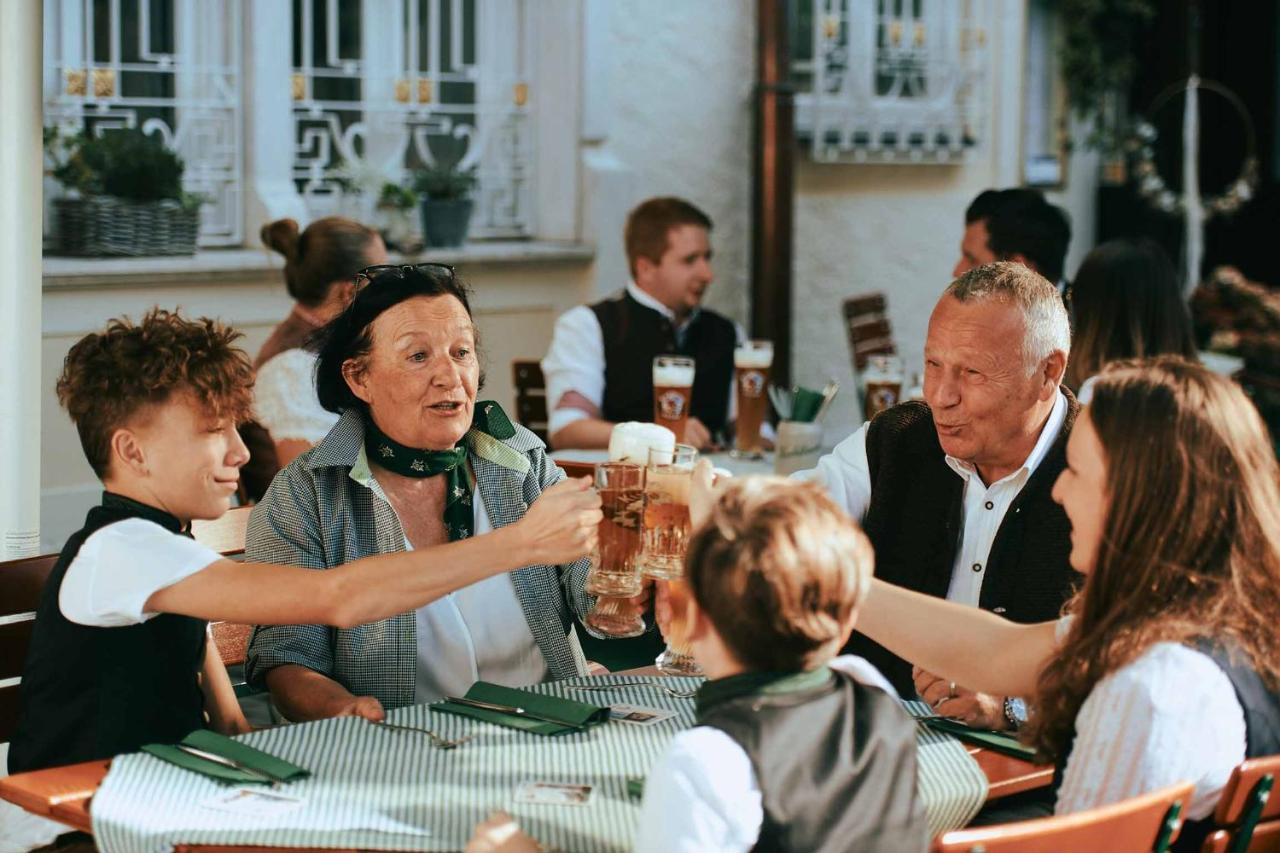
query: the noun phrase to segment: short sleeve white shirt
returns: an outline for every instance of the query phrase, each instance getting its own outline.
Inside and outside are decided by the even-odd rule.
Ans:
[[[635,852],[640,853],[702,853],[751,850],[757,842],[763,821],[762,793],[748,754],[726,732],[707,726],[700,726],[678,733],[647,777]],[[859,657],[848,655],[831,660],[829,666],[896,697],[896,691],[870,663]]]
[[[323,439],[337,422],[339,415],[324,409],[319,403],[314,382],[316,356],[307,350],[295,348],[279,353],[258,368],[255,383],[255,412],[258,422],[269,431],[274,441],[301,440],[314,444]]]
[[[180,581],[222,559],[221,555],[188,537],[176,534],[153,522],[138,518],[130,518],[107,525],[88,536],[65,573],[59,594],[59,607],[65,617],[74,623],[96,627],[119,627],[143,623],[160,614],[143,609],[151,595]]]

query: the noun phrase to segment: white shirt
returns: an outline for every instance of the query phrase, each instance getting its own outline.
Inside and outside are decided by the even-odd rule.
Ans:
[[[484,579],[448,594],[415,611],[417,646],[416,703],[436,702],[448,695],[461,696],[479,679],[515,688],[546,681],[550,669],[529,627],[509,572]],[[363,448],[351,472],[351,478],[387,501],[384,491],[369,471]],[[488,533],[493,529],[479,488],[473,492],[473,536]],[[406,537],[406,550],[413,550]]]
[[[678,733],[646,778],[639,833],[634,849],[638,853],[694,853],[698,851],[747,851],[756,844],[763,820],[762,793],[748,755],[726,732],[707,726],[700,726]],[[864,659],[849,655],[833,659],[828,665],[895,696],[896,692],[876,669]]]
[[[325,410],[320,404],[315,389],[315,377],[316,356],[307,350],[297,348],[282,351],[259,367],[254,386],[256,419],[268,431],[274,441],[303,440],[314,444],[323,439],[337,422],[340,415]]]
[[[149,520],[130,518],[104,526],[87,537],[65,573],[59,593],[59,607],[64,617],[75,623],[95,627],[120,627],[143,623],[161,614],[144,610],[144,605],[153,593],[170,586],[222,559],[220,554],[185,536],[176,534]]]
[[[1234,767],[1245,759],[1246,733],[1243,711],[1228,677],[1209,656],[1177,643],[1157,643],[1129,664],[1100,679],[1083,703],[1075,721],[1077,735],[1064,772],[1055,810],[1059,814],[1077,812],[1144,794],[1188,779],[1196,785],[1185,817],[1201,820],[1211,814]],[[1059,620],[1058,638],[1064,638],[1071,616]]]
[[[580,408],[558,408],[561,398],[570,391],[576,391],[599,410],[603,403],[605,387],[605,352],[602,329],[594,311],[588,306],[577,306],[559,317],[556,323],[551,344],[541,364],[546,383],[546,398],[549,411],[548,433],[552,435],[571,423],[592,416]],[[643,306],[653,309],[674,323],[675,313],[629,280],[625,291]],[[736,401],[731,377],[728,420],[732,421],[736,415]],[[738,342],[745,340],[745,334],[741,326],[734,323]]]
[[[1067,409],[1066,397],[1060,391],[1050,414],[1032,450],[1020,468],[989,486],[985,485],[974,466],[950,456],[945,457],[946,464],[964,480],[962,511],[963,538],[954,563],[947,599],[973,606],[978,606],[991,547],[1006,512],[1057,439],[1065,420]],[[866,433],[869,425],[865,425],[821,459],[815,469],[794,473],[794,478],[819,482],[828,490],[832,497],[851,517],[861,520],[870,504],[871,486],[866,447]]]

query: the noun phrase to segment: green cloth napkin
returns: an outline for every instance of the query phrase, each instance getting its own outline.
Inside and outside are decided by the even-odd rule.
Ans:
[[[793,399],[791,420],[802,422],[810,422],[814,421],[824,399],[823,393],[804,387],[798,386],[795,390]]]
[[[642,799],[645,785],[645,777],[627,777],[626,782],[627,792],[630,798]]]
[[[476,708],[446,701],[432,706],[433,710],[464,716],[541,735],[555,735],[583,730],[587,726],[606,722],[609,718],[609,708],[480,681],[472,685],[463,698],[498,704],[525,708],[529,711],[554,717],[573,725],[563,725],[504,712]]]
[[[197,729],[181,740],[183,744],[233,760],[287,782],[295,781],[311,775],[309,771],[257,749],[207,729]],[[223,766],[192,755],[168,744],[150,744],[142,746],[142,751],[180,767],[206,776],[225,784],[268,784],[261,779],[238,769]]]
[[[1010,756],[1028,761],[1035,761],[1036,750],[1019,742],[1016,737],[1008,733],[970,727],[958,722],[941,717],[923,717],[917,719],[931,727],[952,735],[963,741],[969,742]]]

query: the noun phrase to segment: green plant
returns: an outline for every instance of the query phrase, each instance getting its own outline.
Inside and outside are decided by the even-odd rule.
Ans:
[[[445,166],[433,165],[415,171],[412,176],[412,185],[414,190],[426,199],[442,201],[466,198],[477,182],[473,169],[460,170],[454,165]]]
[[[198,206],[201,198],[183,193],[181,183],[184,166],[183,161],[157,138],[135,129],[109,131],[100,136],[75,135],[65,142],[70,155],[52,169],[53,177],[65,186],[87,195],[106,195],[139,202],[165,200],[179,201],[185,207]],[[47,131],[45,136],[47,148],[62,140],[55,129],[51,136]]]
[[[1125,97],[1137,69],[1137,61],[1134,54],[1135,43],[1156,16],[1156,0],[1062,0],[1060,10],[1063,32],[1061,50],[1062,71],[1070,105],[1080,119],[1094,122],[1094,132],[1089,141],[1094,146],[1105,146],[1116,142],[1123,129],[1113,126],[1117,117],[1107,115],[1106,104],[1109,96]]]
[[[391,182],[385,182],[381,189],[377,206],[382,209],[407,210],[414,208],[418,201],[418,195],[413,189]]]

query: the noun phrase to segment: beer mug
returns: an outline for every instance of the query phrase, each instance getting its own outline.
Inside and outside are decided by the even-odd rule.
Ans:
[[[694,658],[687,634],[687,603],[692,591],[684,577],[676,579],[657,582],[655,611],[658,616],[659,627],[667,644],[665,649],[655,660],[656,667],[665,674],[683,676],[704,676],[705,672]]]
[[[903,364],[899,357],[888,355],[874,355],[869,357],[867,367],[863,374],[865,393],[864,413],[867,420],[871,420],[880,412],[897,405],[901,400],[903,377]]]
[[[689,445],[677,444],[673,450],[650,449],[645,483],[644,548],[641,563],[643,573],[656,579],[680,578],[683,574],[683,561],[691,527],[689,504],[693,470],[697,457],[697,450]]]
[[[735,445],[731,454],[736,457],[758,459],[763,457],[763,446],[760,436],[761,427],[769,407],[766,389],[768,384],[773,355],[773,342],[765,340],[749,340],[739,345],[734,351],[735,385],[737,416],[735,431]]]
[[[645,466],[637,463],[607,462],[595,468],[595,486],[602,502],[603,518],[598,527],[598,544],[591,556],[591,565],[585,584],[585,591],[598,597],[596,605],[584,618],[584,626],[589,633],[601,639],[635,637],[646,631],[642,610],[628,600],[641,593],[642,583],[638,561],[641,552],[644,503]]]
[[[683,441],[692,399],[692,390],[695,374],[695,361],[685,356],[661,355],[653,360],[654,422],[671,430],[675,435],[677,441]]]

